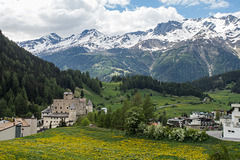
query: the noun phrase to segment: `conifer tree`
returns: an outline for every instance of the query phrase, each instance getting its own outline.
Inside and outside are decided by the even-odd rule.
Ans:
[[[84,93],[82,89],[81,91],[81,94],[80,95],[82,99],[84,97]]]
[[[143,113],[145,117],[145,121],[148,125],[150,119],[154,118],[154,109],[153,104],[151,100],[149,95],[147,95],[143,103]]]

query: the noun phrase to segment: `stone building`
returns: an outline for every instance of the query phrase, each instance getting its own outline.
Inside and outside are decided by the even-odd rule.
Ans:
[[[72,92],[64,92],[63,99],[55,99],[53,100],[53,104],[46,109],[42,111],[43,124],[44,128],[49,128],[50,126],[53,128],[57,127],[59,125],[60,121],[65,121],[67,125],[70,125],[76,122],[77,118],[80,116],[88,114],[88,113],[93,111],[93,106],[91,100],[88,101],[88,103],[86,103],[86,98],[74,98],[74,96]]]

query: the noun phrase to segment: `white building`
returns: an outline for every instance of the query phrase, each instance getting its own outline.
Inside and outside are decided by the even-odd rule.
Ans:
[[[232,105],[232,110],[233,110],[231,115],[231,119],[226,119],[224,124],[223,125],[223,137],[228,138],[239,138],[240,140],[240,104],[232,104],[231,107]]]
[[[15,138],[22,137],[34,134],[38,133],[37,132],[37,119],[33,117],[31,118],[7,118],[7,120],[4,120],[0,121],[0,141],[5,140],[13,139]]]
[[[107,108],[101,108],[101,110],[105,112],[106,115],[107,113]]]
[[[205,117],[205,113],[204,112],[200,112],[196,111],[197,112],[192,112],[192,114],[190,116],[191,119],[193,119]]]
[[[19,122],[22,123],[22,137],[34,134],[38,133],[37,132],[37,117],[36,119],[33,115],[31,118],[15,118],[15,122]]]

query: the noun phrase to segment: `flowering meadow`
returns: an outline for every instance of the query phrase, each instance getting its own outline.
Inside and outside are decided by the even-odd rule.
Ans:
[[[187,159],[191,160],[196,159],[206,159],[209,157],[207,149],[214,147],[210,144],[201,143],[197,144],[191,143],[162,140],[163,141],[145,139],[134,137],[125,136],[124,132],[101,129],[96,129],[76,127],[69,127],[65,128],[59,128],[53,129],[31,136],[0,142],[0,159],[145,159]],[[240,149],[235,149],[236,153]],[[236,146],[240,144],[237,142]]]

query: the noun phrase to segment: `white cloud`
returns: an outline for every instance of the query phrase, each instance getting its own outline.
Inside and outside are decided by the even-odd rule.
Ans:
[[[223,0],[158,0],[167,5],[181,5],[188,6],[203,5],[207,5],[210,9],[225,8],[229,6],[229,3],[227,1]]]
[[[238,18],[240,18],[240,10],[239,12],[229,13],[219,13],[219,12],[215,14],[213,13],[211,13],[211,15],[217,18],[220,18],[225,16],[232,15]]]
[[[0,0],[0,27],[5,35],[14,40],[23,40],[36,38],[54,32],[64,37],[69,36],[72,34],[77,34],[81,32],[85,29],[89,29],[93,28],[97,29],[105,34],[110,35],[122,34],[128,32],[139,30],[145,30],[149,27],[155,27],[158,23],[170,20],[181,20],[184,18],[172,7],[164,8],[166,7],[153,8],[149,7],[141,7],[131,11],[126,9],[122,12],[115,10],[108,10],[104,7],[107,5],[116,5],[125,6],[129,4],[131,0],[57,0]]]
[[[108,7],[112,7],[113,8],[117,6],[115,5],[119,5],[123,7],[129,5],[130,4],[130,0],[107,0],[106,6],[107,4]]]
[[[200,0],[160,0],[161,2],[166,4],[169,5],[181,5],[192,6],[200,4],[199,1]]]

